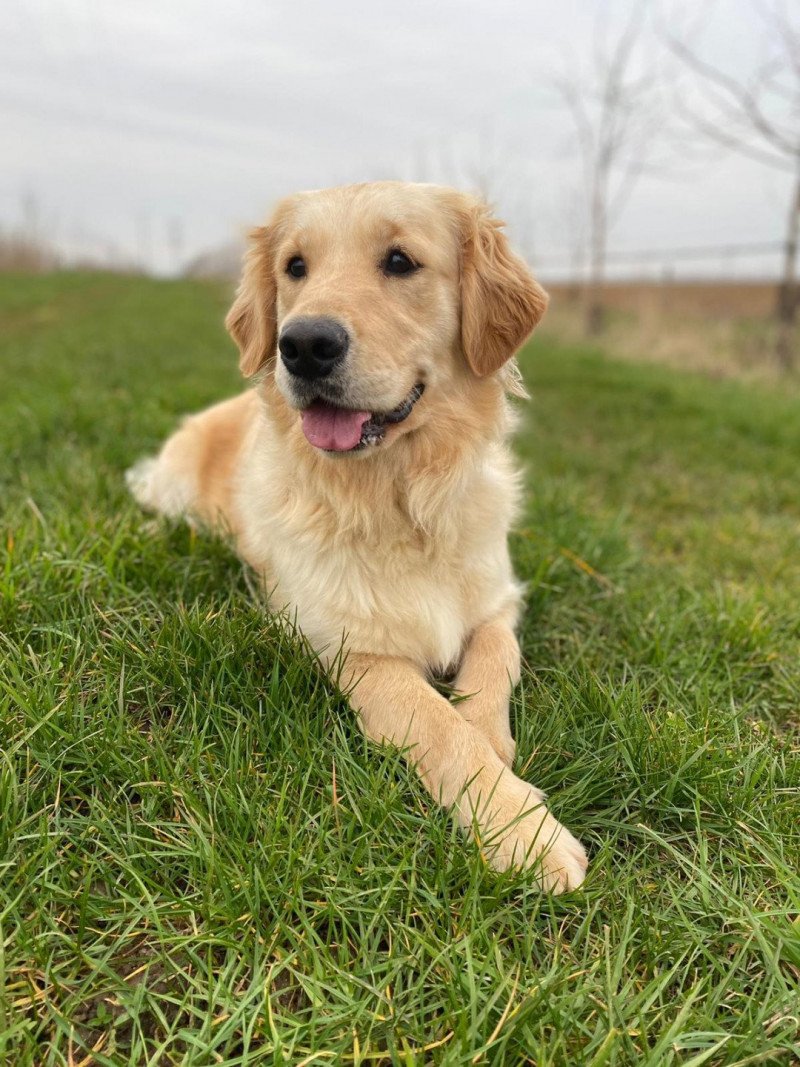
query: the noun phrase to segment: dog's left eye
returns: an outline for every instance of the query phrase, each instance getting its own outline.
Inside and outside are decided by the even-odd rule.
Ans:
[[[289,261],[286,268],[287,273],[294,278],[299,279],[306,276],[307,270],[304,260],[299,256],[294,256]]]
[[[405,275],[416,271],[419,267],[405,253],[398,249],[391,249],[387,254],[383,264],[383,269],[386,274],[393,275]]]

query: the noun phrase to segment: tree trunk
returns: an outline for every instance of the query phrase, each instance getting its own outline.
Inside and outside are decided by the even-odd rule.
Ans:
[[[585,300],[584,317],[585,332],[587,336],[594,337],[599,335],[604,331],[605,323],[604,283],[602,268],[598,270],[592,265],[590,277],[587,284]]]
[[[798,246],[800,242],[800,168],[799,166],[793,188],[784,245],[783,269],[781,282],[779,287],[776,314],[778,330],[776,345],[776,356],[781,369],[788,372],[795,368],[795,327],[799,297],[798,290],[797,267]]]
[[[590,266],[584,301],[584,328],[587,336],[594,337],[602,333],[605,326],[605,307],[604,290],[607,232],[605,202],[598,182],[593,196],[590,223]]]

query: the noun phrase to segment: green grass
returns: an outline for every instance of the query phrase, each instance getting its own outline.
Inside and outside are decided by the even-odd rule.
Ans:
[[[226,294],[198,283],[66,275],[0,279],[0,491],[3,518],[0,598],[0,1062],[11,1064],[407,1064],[698,1065],[796,1062],[800,1054],[800,806],[797,733],[800,698],[800,399],[647,366],[624,364],[541,337],[522,359],[536,401],[518,443],[530,478],[527,511],[512,544],[518,568],[530,584],[522,639],[527,666],[514,708],[520,772],[549,792],[554,810],[588,845],[593,863],[582,891],[558,899],[539,894],[524,875],[495,876],[426,795],[397,755],[369,747],[303,647],[262,613],[243,568],[219,542],[140,515],[122,487],[125,465],[156,446],[180,414],[238,389],[234,350],[220,327]]]

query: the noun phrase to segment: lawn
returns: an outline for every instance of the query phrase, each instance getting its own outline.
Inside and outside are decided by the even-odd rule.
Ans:
[[[521,358],[534,398],[518,438],[528,478],[527,508],[511,543],[519,571],[529,583],[522,638],[526,667],[514,707],[519,772],[549,792],[554,812],[587,844],[593,865],[581,891],[559,898],[539,894],[523,874],[496,876],[426,795],[397,754],[370,747],[303,647],[262,612],[248,574],[220,542],[142,515],[125,495],[122,471],[168,433],[178,415],[239,389],[234,349],[220,326],[227,294],[212,285],[77,274],[0,280],[0,1062],[6,1064],[407,1064],[668,1065],[794,1063],[800,1056],[800,396],[611,359],[541,334]]]

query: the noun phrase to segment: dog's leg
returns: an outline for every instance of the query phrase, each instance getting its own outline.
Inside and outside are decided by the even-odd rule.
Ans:
[[[456,692],[465,697],[454,705],[462,716],[486,736],[499,756],[510,767],[514,764],[515,745],[509,722],[509,703],[512,690],[520,679],[520,652],[517,639],[509,623],[500,617],[476,627],[468,642],[454,685]]]
[[[416,666],[403,659],[361,654],[347,657],[342,679],[367,737],[380,743],[388,742],[408,750],[408,757],[434,799],[452,808],[463,827],[475,826],[480,845],[490,863],[497,869],[519,866],[533,867],[543,888],[559,892],[578,886],[584,878],[587,860],[581,844],[546,810],[541,792],[513,775],[498,756],[488,739],[458,713],[452,704],[433,689]]]
[[[144,508],[173,518],[189,517],[226,533],[237,533],[238,524],[234,496],[235,474],[249,427],[260,410],[258,395],[251,390],[185,419],[180,427],[167,439],[158,455],[141,460],[126,473],[126,480],[133,495]]]

